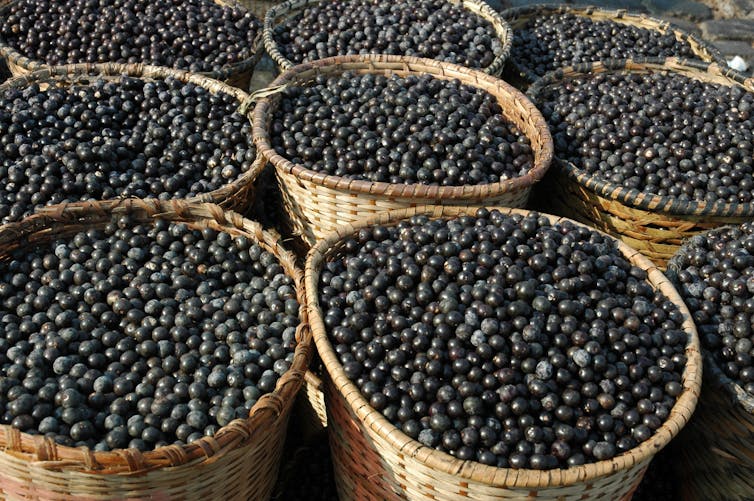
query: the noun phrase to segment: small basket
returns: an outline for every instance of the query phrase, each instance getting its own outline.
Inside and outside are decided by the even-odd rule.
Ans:
[[[679,42],[687,42],[698,59],[707,62],[716,62],[726,68],[725,59],[717,48],[667,21],[650,17],[644,14],[629,12],[623,9],[617,10],[604,9],[592,6],[575,6],[552,4],[536,4],[511,8],[501,11],[501,17],[509,23],[514,32],[523,28],[530,20],[542,16],[569,14],[590,19],[595,22],[604,21],[611,21],[621,24],[654,31],[664,34],[671,32]],[[536,81],[540,76],[536,74],[530,69],[517,64],[515,57],[509,57],[506,61],[504,75],[514,81],[520,81],[524,87]],[[624,57],[631,57],[631,53],[626,53]]]
[[[683,376],[683,390],[665,423],[649,440],[628,452],[612,459],[570,468],[544,471],[498,468],[471,461],[462,461],[411,439],[370,406],[357,387],[348,379],[328,338],[317,293],[321,271],[327,259],[339,252],[342,241],[362,228],[377,225],[394,226],[404,219],[424,213],[433,219],[474,214],[475,209],[466,207],[432,206],[390,211],[353,225],[346,224],[318,242],[308,255],[305,276],[311,325],[316,344],[326,370],[325,379],[331,444],[338,488],[343,499],[419,500],[436,499],[554,499],[565,501],[592,499],[629,501],[653,457],[678,433],[692,415],[699,394],[701,381],[701,359],[697,334],[688,310],[669,281],[646,257],[618,241],[618,248],[631,263],[647,271],[650,283],[677,305],[685,318],[683,327],[689,338],[686,349],[687,363]],[[509,214],[527,214],[522,210],[501,208],[502,212]],[[566,219],[541,214],[555,224]]]
[[[260,225],[212,204],[190,204],[183,201],[165,201],[126,199],[116,201],[69,204],[47,207],[43,212],[16,223],[0,227],[0,248],[4,257],[14,250],[94,227],[101,227],[120,215],[129,215],[135,223],[148,223],[156,218],[183,222],[194,228],[210,228],[248,237],[276,256],[286,273],[294,279],[301,307],[296,335],[297,343],[292,366],[279,380],[274,391],[261,397],[246,419],[238,419],[223,427],[212,437],[204,437],[190,444],[164,446],[148,452],[126,449],[104,452],[58,445],[48,437],[23,433],[6,425],[0,425],[0,498],[19,499],[195,499],[267,499],[273,490],[282,453],[289,414],[314,350],[304,305],[303,273],[295,265],[295,257],[281,246],[279,235],[263,230]]]
[[[293,228],[309,245],[341,224],[356,221],[386,210],[434,204],[480,206],[484,204],[523,207],[527,202],[532,186],[543,177],[549,166],[552,156],[552,138],[541,114],[524,95],[503,81],[477,71],[428,59],[383,55],[338,56],[296,66],[279,76],[272,85],[304,85],[319,75],[336,76],[348,71],[363,74],[399,75],[426,74],[445,80],[457,79],[464,83],[487,91],[497,99],[506,118],[512,122],[530,139],[534,157],[534,166],[526,175],[492,184],[456,186],[434,186],[418,184],[394,184],[347,179],[339,176],[322,174],[293,163],[278,154],[270,144],[269,125],[280,95],[272,95],[258,102],[253,115],[253,136],[259,152],[274,165],[279,180],[285,207],[292,220]]]
[[[169,78],[203,87],[213,94],[223,93],[232,96],[237,102],[242,103],[248,98],[248,94],[237,88],[199,74],[157,66],[112,63],[94,64],[83,63],[79,64],[44,68],[14,78],[0,86],[0,91],[12,88],[23,88],[31,84],[65,87],[73,85],[87,85],[93,79],[101,78],[109,80],[116,80],[123,76],[128,76],[146,80],[162,80]],[[215,203],[229,209],[243,211],[254,203],[255,191],[254,182],[266,164],[258,154],[256,159],[247,171],[242,173],[237,179],[210,192],[200,194],[188,200],[192,202],[207,203]]]
[[[675,198],[650,194],[618,185],[582,171],[570,162],[556,158],[549,174],[543,181],[537,199],[541,200],[543,209],[577,220],[610,234],[643,253],[662,268],[678,249],[684,240],[698,233],[727,224],[736,224],[754,219],[754,203],[684,202]],[[754,80],[732,70],[723,70],[717,64],[667,58],[651,59],[617,60],[587,63],[554,71],[537,81],[529,90],[528,94],[535,103],[547,87],[562,85],[568,79],[585,75],[612,72],[649,73],[655,72],[676,73],[702,81],[726,85],[736,85],[754,93]]]
[[[286,71],[297,64],[287,59],[280,51],[274,37],[274,30],[276,26],[290,18],[310,5],[332,0],[288,0],[269,9],[265,15],[262,34],[265,49],[281,70]],[[501,52],[490,65],[479,70],[494,76],[500,75],[503,69],[506,60],[509,56],[512,39],[511,29],[498,13],[482,0],[447,0],[451,3],[458,5],[478,15],[491,23],[495,32],[503,47]]]
[[[219,80],[237,88],[248,91],[251,79],[256,65],[263,54],[261,31],[255,38],[253,43],[254,53],[246,59],[215,71],[197,73],[208,78]],[[0,56],[6,63],[13,76],[23,75],[33,71],[50,68],[50,66],[41,61],[30,59],[0,38]],[[7,17],[7,12],[15,2],[11,1],[0,7],[0,17]],[[213,0],[221,6],[239,6],[234,0]],[[135,64],[117,63],[123,66],[138,66]],[[91,64],[93,63],[75,63],[75,65]]]
[[[684,481],[681,485],[682,499],[689,501],[719,500],[734,501],[748,501],[754,494],[754,457],[751,452],[754,448],[754,397],[722,372],[711,353],[703,349],[704,374],[700,399],[694,416],[679,436],[677,445],[678,471],[683,471]],[[691,243],[686,243],[668,263],[667,277],[679,288],[678,272],[687,266],[684,249]]]

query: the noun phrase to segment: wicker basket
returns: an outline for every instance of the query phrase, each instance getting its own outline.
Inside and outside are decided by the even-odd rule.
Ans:
[[[697,233],[726,224],[735,224],[754,219],[754,204],[684,202],[671,197],[653,195],[624,187],[583,172],[570,162],[556,159],[536,198],[545,210],[581,221],[621,239],[630,246],[642,252],[663,268],[668,259],[676,252],[683,241]],[[551,72],[533,85],[528,93],[535,102],[547,87],[560,85],[568,79],[589,74],[626,71],[634,73],[671,72],[704,81],[726,85],[737,85],[754,93],[754,80],[731,70],[722,70],[714,63],[705,63],[668,58],[664,59],[643,59],[587,63]]]
[[[116,63],[92,64],[83,63],[42,69],[16,77],[0,86],[0,91],[12,88],[23,88],[32,83],[43,85],[55,85],[59,87],[65,87],[73,85],[87,85],[92,79],[99,78],[116,80],[125,75],[146,80],[162,80],[168,78],[174,78],[185,83],[191,83],[204,88],[214,94],[222,93],[230,96],[240,103],[244,102],[248,97],[246,93],[237,88],[198,74],[162,67],[146,65],[125,65]],[[194,202],[215,203],[227,209],[243,211],[253,204],[255,193],[254,182],[266,164],[259,154],[256,159],[247,171],[241,174],[236,180],[213,191],[201,194],[188,200]]]
[[[724,57],[717,48],[667,21],[653,18],[641,13],[630,13],[623,9],[617,10],[603,9],[591,6],[575,6],[552,4],[536,4],[506,9],[501,13],[501,17],[508,22],[514,32],[521,29],[532,19],[542,16],[569,14],[590,19],[595,22],[606,21],[612,21],[621,24],[656,31],[662,34],[671,32],[679,42],[687,42],[698,59],[707,62],[716,62],[727,68]],[[509,57],[506,61],[504,76],[511,81],[527,86],[540,78],[531,69],[524,67],[517,63],[515,57]],[[631,53],[627,53],[625,57],[630,57]]]
[[[331,446],[339,492],[343,499],[423,500],[432,499],[556,499],[562,501],[592,499],[629,500],[654,455],[674,437],[689,419],[695,407],[701,385],[701,358],[696,330],[686,307],[666,277],[645,256],[617,241],[620,250],[632,263],[648,272],[650,282],[678,306],[685,317],[684,328],[689,337],[686,353],[688,360],[683,377],[683,391],[666,421],[652,438],[629,452],[609,460],[571,468],[545,471],[494,468],[470,461],[462,461],[412,440],[371,407],[354,384],[348,379],[328,338],[317,293],[321,271],[326,260],[337,253],[344,238],[351,236],[360,228],[378,225],[395,225],[401,220],[417,214],[427,214],[431,219],[475,213],[473,208],[463,207],[434,206],[391,211],[353,225],[344,225],[316,244],[309,254],[306,269],[306,282],[310,320],[317,348],[326,368],[326,392]],[[516,209],[499,209],[507,213],[527,213]],[[564,220],[549,215],[553,223]]]
[[[262,45],[262,35],[261,30],[253,42],[254,53],[248,58],[231,65],[212,72],[200,72],[199,75],[218,80],[243,90],[247,91],[256,65],[263,54]],[[13,76],[23,75],[32,71],[49,68],[47,64],[41,61],[30,59],[16,49],[7,44],[4,40],[0,39],[0,56],[6,63]],[[0,7],[0,17],[6,17],[7,13],[15,1],[10,1]],[[240,6],[235,0],[213,0],[218,4],[224,6]]]
[[[270,143],[269,125],[280,94],[275,94],[258,102],[253,115],[253,132],[258,151],[274,165],[280,184],[285,207],[292,220],[293,228],[310,245],[318,238],[333,230],[340,224],[355,221],[385,210],[433,204],[447,204],[477,206],[485,204],[522,207],[526,204],[532,186],[544,176],[552,157],[552,138],[540,113],[522,94],[504,82],[481,72],[428,59],[412,58],[403,56],[370,55],[366,56],[339,56],[303,64],[286,71],[274,81],[273,85],[304,85],[318,75],[336,76],[346,72],[405,75],[425,73],[443,79],[457,79],[464,83],[487,91],[498,100],[507,119],[514,123],[531,141],[534,157],[534,167],[523,176],[493,184],[448,187],[417,184],[394,184],[354,180],[332,175],[325,175],[294,164],[275,152]]]
[[[310,5],[330,0],[289,0],[269,9],[265,15],[262,35],[265,49],[281,70],[287,70],[293,67],[295,63],[287,59],[280,51],[274,37],[274,31],[275,27],[305,8]],[[512,35],[509,25],[489,5],[482,0],[447,0],[453,4],[457,4],[487,20],[491,23],[503,47],[500,55],[496,57],[490,65],[480,70],[486,73],[497,76],[502,72],[506,60],[509,56],[512,39]]]
[[[190,204],[183,201],[160,202],[153,200],[125,199],[111,202],[91,202],[48,207],[40,214],[0,228],[0,248],[5,256],[13,250],[93,227],[101,227],[118,215],[129,215],[135,224],[159,218],[183,222],[194,228],[210,228],[248,237],[276,256],[287,274],[294,278],[301,307],[294,362],[289,370],[280,378],[274,392],[264,395],[251,410],[248,418],[235,420],[218,431],[214,437],[206,437],[185,446],[171,445],[144,452],[132,449],[103,452],[57,445],[53,440],[43,436],[26,434],[6,425],[0,426],[0,499],[162,499],[216,499],[263,500],[269,497],[273,489],[282,453],[289,414],[313,352],[304,303],[303,273],[295,266],[295,257],[281,246],[277,235],[263,230],[258,224],[211,204]]]
[[[699,404],[693,418],[679,436],[677,443],[677,470],[683,472],[684,480],[681,486],[682,498],[687,501],[722,500],[731,501],[750,501],[754,495],[754,454],[754,397],[722,372],[711,353],[703,348],[704,374]],[[688,265],[683,248],[668,263],[667,277],[679,288],[678,272]]]

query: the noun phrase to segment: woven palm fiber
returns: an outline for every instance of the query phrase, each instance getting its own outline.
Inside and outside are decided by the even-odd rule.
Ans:
[[[299,65],[281,74],[271,85],[278,89],[294,85],[306,85],[319,75],[336,76],[348,71],[360,74],[370,73],[402,76],[425,73],[441,79],[457,79],[466,84],[485,90],[496,98],[505,116],[531,141],[534,157],[534,166],[526,175],[492,184],[456,186],[434,186],[419,184],[394,184],[356,180],[316,172],[291,162],[277,153],[271,146],[269,125],[280,98],[280,93],[271,93],[257,103],[253,113],[253,136],[259,152],[275,167],[286,211],[289,215],[295,232],[309,245],[343,223],[354,222],[384,211],[422,205],[466,205],[470,206],[493,205],[523,207],[527,202],[532,186],[542,178],[549,167],[552,157],[552,138],[541,114],[525,96],[503,81],[475,70],[427,59],[385,55],[367,55],[363,56],[338,56]]]
[[[148,452],[126,449],[104,452],[58,445],[51,438],[23,433],[7,425],[0,425],[0,498],[9,500],[50,499],[85,501],[106,499],[201,500],[205,501],[217,499],[268,500],[274,486],[282,453],[289,415],[314,350],[307,320],[302,272],[295,266],[295,257],[283,247],[277,234],[262,229],[260,225],[213,204],[194,204],[176,200],[170,201],[123,199],[103,202],[85,202],[48,207],[21,222],[0,226],[0,258],[7,258],[12,251],[72,235],[79,231],[102,226],[122,215],[128,215],[135,224],[147,224],[157,218],[185,223],[194,229],[209,228],[247,237],[275,255],[286,273],[294,279],[301,308],[296,336],[297,344],[292,366],[279,380],[274,391],[261,397],[246,419],[238,419],[221,428],[213,437],[204,437],[190,444],[164,446]]]
[[[618,185],[582,171],[571,162],[556,158],[534,199],[541,203],[542,209],[580,221],[618,238],[649,257],[663,268],[685,239],[707,230],[727,224],[736,224],[754,219],[754,203],[738,203],[693,201],[685,202],[673,197],[655,195]],[[754,80],[732,70],[724,69],[717,64],[672,58],[641,58],[643,59],[613,60],[582,64],[557,70],[546,75],[533,84],[527,93],[536,104],[547,89],[560,86],[570,79],[592,74],[623,72],[636,73],[674,73],[706,82],[740,87],[754,93]]]
[[[278,0],[238,0],[239,4],[254,14],[258,19],[263,20],[268,10],[274,6],[279,4],[281,2]]]
[[[256,65],[263,53],[261,31],[255,38],[253,45],[254,52],[249,58],[215,71],[195,73],[211,79],[219,80],[231,86],[247,91]],[[16,49],[7,44],[4,40],[0,39],[0,56],[6,63],[13,76],[20,76],[36,70],[51,68],[42,61],[35,60],[27,57]],[[6,17],[7,13],[15,1],[0,2],[0,17]],[[213,0],[221,6],[244,6],[233,0]],[[122,67],[143,66],[135,64],[121,64]],[[89,63],[79,63],[65,66],[80,66]]]
[[[692,415],[700,392],[702,364],[697,333],[687,308],[670,282],[646,257],[619,241],[617,247],[631,263],[647,271],[650,283],[677,305],[685,318],[683,327],[688,335],[686,354],[688,359],[682,380],[684,389],[666,421],[649,440],[629,452],[608,460],[571,468],[540,471],[534,470],[496,468],[471,461],[458,460],[450,455],[422,445],[406,435],[370,406],[358,389],[346,376],[326,332],[317,292],[321,270],[325,263],[339,253],[344,240],[362,228],[377,225],[396,225],[400,220],[423,213],[434,219],[475,213],[475,209],[467,207],[431,206],[411,208],[387,212],[356,224],[345,224],[318,242],[309,253],[305,272],[309,316],[316,345],[325,367],[325,391],[328,413],[328,427],[338,490],[342,500],[427,500],[470,499],[481,500],[536,499],[566,501],[601,499],[608,501],[629,500],[653,457],[675,437]],[[527,214],[522,209],[498,208],[502,213]],[[570,220],[544,214],[553,224]]]
[[[49,86],[64,87],[89,85],[95,79],[117,80],[125,75],[146,81],[173,78],[181,82],[190,83],[204,88],[213,94],[227,94],[240,104],[248,99],[248,94],[237,88],[199,74],[157,66],[134,64],[127,65],[115,63],[91,64],[79,64],[43,68],[11,79],[0,86],[0,92],[10,88],[24,88],[31,84],[36,84],[43,88]],[[234,181],[211,192],[201,194],[187,201],[203,203],[215,203],[225,208],[238,211],[244,211],[253,204],[255,195],[254,182],[265,166],[264,160],[259,154],[249,170],[243,173]]]
[[[289,0],[269,8],[265,15],[262,36],[265,49],[281,70],[287,70],[295,66],[295,63],[289,60],[280,52],[278,44],[274,38],[274,28],[297,14],[302,10],[311,5],[330,0]],[[502,72],[505,62],[509,56],[512,39],[511,29],[498,13],[482,0],[448,0],[449,2],[460,6],[474,13],[490,22],[503,47],[500,55],[496,57],[490,65],[480,70],[497,77]]]
[[[591,6],[576,6],[549,4],[535,4],[506,9],[501,12],[501,17],[511,26],[512,30],[521,30],[529,21],[538,17],[565,14],[588,18],[595,22],[610,21],[622,24],[659,32],[660,34],[672,33],[678,41],[688,43],[697,58],[705,62],[716,62],[726,67],[725,59],[717,48],[692,34],[667,21],[655,18],[639,13],[632,13],[622,9],[615,10],[598,8]],[[514,59],[507,58],[503,75],[511,82],[515,81],[525,88],[540,77],[528,68],[521,67]]]
[[[678,471],[683,473],[684,480],[681,490],[684,501],[722,500],[731,501],[745,501],[754,499],[754,395],[748,393],[737,383],[724,374],[710,352],[703,348],[704,374],[700,400],[693,418],[679,436],[677,443]],[[667,276],[676,286],[680,286],[679,271],[689,266],[684,246],[668,263]]]

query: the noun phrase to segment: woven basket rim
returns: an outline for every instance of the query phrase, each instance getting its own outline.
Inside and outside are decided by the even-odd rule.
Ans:
[[[545,140],[538,148],[533,148],[534,166],[522,176],[487,184],[455,186],[445,186],[418,184],[398,184],[349,179],[339,176],[323,174],[291,162],[275,151],[271,144],[267,124],[274,110],[272,97],[268,96],[257,102],[252,117],[254,141],[258,150],[278,171],[287,173],[299,178],[331,189],[359,193],[406,198],[429,199],[462,199],[491,196],[532,186],[544,176],[551,162],[553,149],[552,138],[542,115],[525,95],[504,81],[475,70],[429,59],[388,55],[351,55],[328,58],[301,64],[283,72],[269,85],[273,87],[305,81],[308,75],[317,75],[322,68],[335,67],[339,73],[359,68],[375,74],[409,73],[414,74],[422,73],[458,79],[465,84],[484,89],[482,84],[496,88],[508,95],[531,117],[535,118],[537,128]],[[498,102],[503,109],[503,115],[508,119],[505,103]]]
[[[669,21],[638,12],[632,12],[625,9],[613,9],[603,8],[592,5],[579,6],[575,5],[547,3],[542,3],[508,8],[501,11],[501,17],[509,23],[514,32],[519,28],[520,24],[537,16],[555,14],[571,14],[581,17],[605,17],[617,23],[639,27],[663,33],[671,32],[675,35],[676,40],[688,42],[694,54],[705,62],[715,62],[725,67],[727,64],[724,57],[718,48],[675,24]],[[541,77],[529,69],[521,66],[513,57],[509,57],[507,62],[518,76],[522,77],[529,85]]]
[[[733,405],[740,405],[748,414],[754,414],[754,395],[750,394],[739,384],[726,375],[715,360],[714,355],[700,344],[704,365],[704,378],[705,384],[710,384],[715,388],[723,390]],[[737,225],[725,225],[702,233],[694,237],[687,239],[679,249],[668,262],[666,274],[677,290],[681,290],[681,285],[678,274],[688,263],[688,251],[693,248],[697,237],[707,240],[710,235],[719,233],[727,230]]]
[[[184,83],[191,83],[207,90],[212,94],[223,93],[229,95],[241,104],[249,100],[249,94],[238,88],[201,74],[164,67],[144,64],[102,63],[78,63],[74,64],[42,68],[23,75],[15,76],[0,84],[0,92],[13,88],[23,88],[31,83],[62,82],[69,81],[73,84],[96,78],[113,79],[125,76],[147,80],[163,80],[167,78],[174,78]],[[216,203],[224,207],[245,197],[247,191],[253,189],[252,185],[267,163],[258,150],[255,159],[247,171],[241,173],[235,180],[211,191],[184,199],[190,202],[205,203]]]
[[[566,67],[550,72],[539,79],[527,90],[527,95],[536,103],[540,101],[541,93],[551,85],[558,85],[567,79],[592,73],[641,72],[667,71],[699,80],[738,86],[749,92],[754,94],[754,77],[748,77],[734,70],[722,68],[717,64],[679,58],[635,58],[620,60],[605,60]],[[705,215],[721,217],[744,216],[754,216],[754,202],[741,203],[693,201],[685,202],[670,196],[663,196],[646,193],[634,188],[627,188],[594,175],[585,172],[568,161],[555,157],[553,163],[575,182],[604,198],[617,201],[628,206],[655,212],[676,215]]]
[[[682,377],[684,389],[671,410],[669,417],[650,439],[628,452],[611,459],[565,469],[545,470],[521,470],[494,467],[471,461],[463,461],[424,445],[406,435],[370,406],[356,385],[347,378],[327,335],[318,298],[318,284],[321,268],[329,253],[338,242],[362,228],[380,224],[393,225],[402,219],[422,213],[433,219],[473,213],[478,209],[471,207],[437,206],[420,206],[412,208],[389,211],[353,224],[345,224],[316,243],[307,256],[305,275],[310,323],[317,348],[326,370],[335,387],[361,421],[375,434],[405,455],[412,457],[441,472],[496,487],[538,488],[556,485],[566,486],[585,482],[593,478],[606,476],[630,467],[653,456],[671,440],[688,421],[694,410],[701,390],[702,364],[697,333],[688,310],[670,281],[642,254],[603,232],[598,232],[615,242],[618,248],[631,263],[648,271],[648,279],[655,289],[659,289],[678,306],[684,317],[683,330],[690,336],[686,349],[687,363]],[[566,218],[537,213],[550,219],[551,223],[568,222],[581,227],[585,225]],[[528,214],[534,211],[489,206],[506,214]]]
[[[136,449],[118,449],[106,452],[59,445],[46,436],[23,433],[8,425],[0,425],[0,454],[10,454],[34,463],[40,468],[102,474],[142,473],[162,468],[216,461],[228,453],[250,443],[257,429],[273,425],[293,403],[302,383],[314,350],[308,319],[303,271],[296,266],[296,257],[282,245],[282,238],[276,232],[263,229],[260,224],[231,211],[226,211],[216,204],[192,203],[182,200],[128,199],[71,203],[47,207],[19,222],[0,226],[0,246],[5,254],[9,251],[47,241],[61,235],[68,236],[79,229],[101,226],[112,220],[112,216],[126,214],[134,217],[132,224],[144,224],[159,218],[186,223],[189,227],[198,228],[208,227],[246,236],[274,255],[289,277],[293,279],[300,307],[293,364],[277,382],[275,389],[259,398],[246,419],[237,419],[219,429],[213,437],[204,437],[190,444],[164,446],[142,453]]]
[[[445,0],[449,3],[457,4],[481,17],[491,23],[498,39],[503,45],[501,52],[487,67],[477,69],[493,75],[499,75],[510,55],[513,35],[511,28],[501,15],[482,0]],[[264,46],[267,52],[280,69],[286,70],[296,65],[281,53],[273,34],[275,28],[282,17],[289,17],[298,11],[312,4],[335,0],[288,0],[269,8],[263,21],[262,35]]]
[[[252,54],[247,58],[230,65],[224,66],[216,70],[203,72],[193,72],[203,76],[219,80],[226,80],[232,76],[253,70],[263,54],[261,25],[259,31],[255,36],[251,46]],[[4,38],[0,37],[0,57],[28,71],[33,71],[52,67],[44,62],[27,57],[19,50],[11,46]],[[216,4],[228,8],[237,8],[249,12],[242,4],[236,1],[212,0]],[[0,16],[4,16],[9,9],[21,0],[13,0],[0,7]],[[85,64],[99,64],[97,63],[86,63],[80,62],[62,66]],[[170,68],[180,71],[190,71],[186,69]],[[125,65],[138,63],[116,63]]]

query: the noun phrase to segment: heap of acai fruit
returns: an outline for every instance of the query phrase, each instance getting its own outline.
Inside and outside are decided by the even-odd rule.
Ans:
[[[614,72],[582,75],[565,80],[562,84],[545,86],[535,98],[552,131],[556,156],[572,163],[578,170],[618,186],[650,194],[672,198],[679,202],[697,202],[710,204],[747,203],[754,201],[754,94],[739,86],[706,82],[677,73],[661,71],[648,72]]]
[[[488,184],[524,175],[533,167],[534,158],[530,141],[516,126],[504,116],[500,105],[494,96],[484,90],[464,84],[457,80],[445,80],[426,75],[401,77],[370,74],[360,75],[347,72],[337,77],[318,76],[309,86],[294,86],[286,88],[271,121],[271,145],[280,155],[311,170],[355,180],[379,182],[449,186]]]
[[[667,419],[682,390],[689,336],[682,326],[685,317],[678,307],[648,281],[647,271],[630,263],[611,238],[574,222],[556,222],[535,213],[510,215],[481,208],[473,215],[433,220],[417,215],[392,226],[374,225],[346,238],[322,267],[317,294],[326,331],[347,377],[357,386],[368,403],[407,435],[428,446],[462,459],[499,467],[542,470],[570,467],[614,458],[650,440]]]
[[[362,54],[389,54],[422,57],[458,64],[473,68],[485,68],[504,52],[503,45],[491,23],[473,11],[449,0],[402,0],[387,2],[380,0],[355,0],[335,1],[325,0],[320,2],[311,3],[274,28],[273,37],[282,55],[296,64],[339,55]]]
[[[197,72],[213,72],[230,67],[252,57],[256,50],[254,41],[261,29],[261,22],[240,6],[224,5],[208,0],[19,0],[6,7],[0,23],[0,35],[2,41],[26,57],[50,66],[79,63],[146,63]]]
[[[65,202],[107,199],[130,196],[144,198],[189,198],[207,194],[238,179],[254,162],[256,151],[250,138],[250,122],[236,111],[239,102],[233,96],[172,78],[156,80],[123,76],[110,78],[88,77],[84,83],[72,78],[71,84],[14,86],[0,93],[0,222],[17,221],[42,206]]]
[[[286,275],[277,258],[249,237],[208,229],[192,229],[185,224],[157,219],[153,224],[134,224],[126,215],[100,229],[91,229],[14,252],[0,264],[0,423],[31,434],[47,435],[62,445],[87,447],[96,451],[130,448],[146,451],[168,444],[185,444],[215,433],[234,419],[244,419],[261,396],[274,390],[278,379],[290,368],[296,343],[295,334],[299,319],[299,304],[294,280]]]

